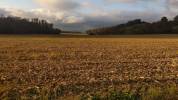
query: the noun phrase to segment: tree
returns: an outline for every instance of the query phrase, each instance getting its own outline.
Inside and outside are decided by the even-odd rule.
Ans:
[[[142,23],[141,19],[134,19],[136,20],[130,21],[126,24],[128,25],[130,25],[141,24]]]
[[[177,22],[178,22],[178,15],[174,17],[174,21]]]
[[[0,33],[7,34],[34,34],[32,33],[41,34],[58,34],[62,31],[59,29],[57,29],[53,28],[53,24],[49,23],[45,20],[40,20],[37,18],[32,19],[28,19],[17,17],[8,16],[8,17],[1,16],[0,19]]]
[[[161,22],[167,23],[168,22],[168,18],[166,17],[162,17],[161,20]]]
[[[115,26],[102,28],[94,29],[87,31],[89,34],[96,35],[96,34],[99,35],[105,34],[106,35],[114,34],[112,35],[123,34],[171,34],[175,33],[173,34],[178,34],[178,16],[176,16],[173,21],[169,21],[167,17],[162,17],[160,21],[154,22],[152,23],[144,22],[140,19],[136,19],[131,21],[126,22],[128,23],[117,25]]]

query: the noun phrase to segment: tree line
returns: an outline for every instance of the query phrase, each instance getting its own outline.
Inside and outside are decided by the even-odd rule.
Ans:
[[[168,20],[168,18],[166,17],[162,17],[160,21],[150,23],[148,22],[142,21],[141,19],[137,19],[130,21],[126,22],[128,23],[117,25],[118,26],[108,27],[99,28],[95,29],[87,30],[86,33],[90,35],[114,35],[131,34],[178,34],[178,16],[177,16],[172,20]]]
[[[0,19],[0,34],[58,34],[62,31],[59,29],[57,29],[53,27],[53,24],[49,23],[45,20],[40,20],[37,18],[30,19],[18,17],[7,16],[5,17],[6,16],[1,16]]]

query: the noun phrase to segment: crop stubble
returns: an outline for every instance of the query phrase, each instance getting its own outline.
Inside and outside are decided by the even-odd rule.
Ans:
[[[67,94],[74,93],[78,94],[81,92],[86,92],[102,90],[102,89],[110,87],[127,88],[136,88],[143,85],[149,85],[153,84],[157,85],[164,86],[164,84],[178,84],[178,61],[177,63],[178,55],[178,40],[166,38],[162,39],[156,38],[153,39],[149,38],[84,38],[49,38],[45,37],[41,38],[10,38],[6,37],[0,39],[0,82],[1,86],[8,86],[7,92],[11,88],[16,88],[22,91],[24,91],[30,87],[36,86],[40,88],[45,87],[49,89],[52,89],[58,86],[61,86],[65,88],[65,93]]]

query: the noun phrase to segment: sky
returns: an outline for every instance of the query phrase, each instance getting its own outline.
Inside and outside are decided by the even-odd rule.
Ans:
[[[145,21],[150,21],[148,22],[156,21],[160,20],[161,17],[165,16],[171,19],[175,16],[178,15],[178,0],[0,0],[0,15],[11,16],[17,16],[27,18],[38,18],[48,20],[49,22],[54,23],[55,27],[65,30],[84,31],[91,28],[103,27],[115,25],[127,22],[129,20],[137,19],[139,18]]]

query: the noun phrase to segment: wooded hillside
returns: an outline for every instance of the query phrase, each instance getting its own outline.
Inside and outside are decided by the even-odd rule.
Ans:
[[[45,20],[40,20],[37,18],[31,19],[27,19],[19,17],[5,17],[1,16],[0,19],[0,34],[59,34],[61,31],[62,30],[53,28],[53,24],[49,23]]]
[[[117,25],[118,26],[108,27],[100,28],[88,30],[87,33],[90,35],[114,35],[131,34],[178,34],[178,17],[177,15],[174,19],[169,21],[167,17],[162,17],[160,21],[155,22],[151,23],[142,21],[141,19],[137,19],[132,21],[126,22],[128,23]]]

